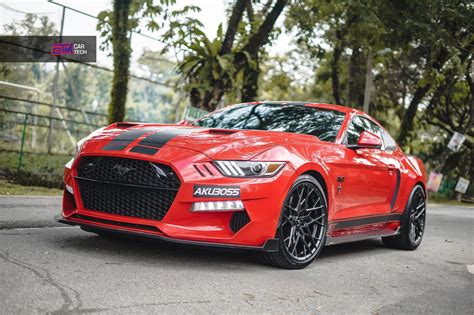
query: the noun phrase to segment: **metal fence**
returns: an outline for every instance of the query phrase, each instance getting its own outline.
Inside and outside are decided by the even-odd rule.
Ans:
[[[25,153],[42,153],[73,154],[77,140],[99,127],[106,125],[108,119],[104,113],[96,112],[59,104],[55,105],[42,99],[47,99],[49,95],[36,88],[29,86],[0,81],[0,149],[3,155],[13,152],[18,152],[18,159],[15,166],[18,171],[22,168]],[[2,167],[11,169],[11,162],[7,160]]]

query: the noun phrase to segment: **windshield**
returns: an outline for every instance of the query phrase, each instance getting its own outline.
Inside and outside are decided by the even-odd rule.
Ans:
[[[252,105],[245,104],[234,106],[228,109],[211,114],[196,122],[195,125],[204,127],[230,129],[246,129],[259,130],[278,131],[312,135],[317,136],[320,140],[334,142],[345,117],[344,113],[336,111],[299,105],[289,104],[285,105],[264,103]]]

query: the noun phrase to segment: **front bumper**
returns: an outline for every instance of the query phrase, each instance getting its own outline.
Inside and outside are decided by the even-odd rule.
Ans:
[[[65,219],[57,215],[56,220],[57,222],[73,226],[79,226],[84,230],[90,232],[101,232],[114,233],[128,236],[154,239],[170,243],[184,245],[188,245],[200,247],[224,249],[250,251],[273,252],[278,252],[279,240],[277,239],[267,239],[263,245],[264,246],[251,246],[228,244],[220,243],[204,242],[171,238],[164,235],[161,235],[132,230],[122,229],[118,227],[108,227],[90,222],[83,222],[72,219]]]
[[[140,236],[144,236],[171,242],[213,247],[270,251],[275,250],[275,236],[285,195],[292,183],[293,170],[288,164],[277,176],[270,178],[231,178],[223,177],[217,172],[212,176],[202,177],[195,168],[196,163],[206,163],[210,161],[205,157],[201,156],[190,160],[179,160],[175,162],[160,160],[153,161],[171,166],[179,176],[181,181],[181,186],[173,203],[161,221],[117,215],[84,208],[81,200],[79,187],[75,178],[77,174],[74,163],[70,168],[65,169],[65,184],[71,187],[73,195],[66,188],[64,192],[62,218],[58,220],[63,223],[82,226],[86,228],[101,229]],[[193,185],[212,185],[239,186],[241,191],[240,198],[245,206],[245,210],[250,221],[237,231],[233,230],[230,225],[234,212],[191,212],[193,202],[204,201],[218,201],[214,198],[198,198],[193,196]],[[127,158],[140,158],[140,156],[128,156],[121,156]]]

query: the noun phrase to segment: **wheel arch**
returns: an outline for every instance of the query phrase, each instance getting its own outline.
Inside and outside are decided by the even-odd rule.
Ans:
[[[412,189],[416,187],[418,185],[420,185],[422,188],[425,194],[426,197],[427,195],[427,191],[425,185],[422,181],[417,181],[413,187]]]
[[[324,178],[321,174],[321,173],[315,170],[308,170],[301,174],[302,175],[307,175],[311,176],[317,180],[321,185],[324,191],[326,199],[327,204],[328,202],[328,208],[329,206],[329,198],[327,186],[326,182]]]
[[[403,209],[402,213],[406,212],[407,206],[414,191],[414,190],[417,186],[421,186],[422,189],[425,194],[425,198],[427,198],[428,197],[425,185],[422,181],[418,180],[419,181],[415,181],[413,185],[408,186],[409,188],[408,192],[403,204]]]
[[[424,182],[420,181],[417,181],[415,185],[413,186],[412,191],[416,186],[420,185],[425,195],[425,202],[427,205],[428,199],[428,193]]]

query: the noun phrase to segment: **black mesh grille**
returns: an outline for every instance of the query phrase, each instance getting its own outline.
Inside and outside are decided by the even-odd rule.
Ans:
[[[160,164],[139,160],[111,157],[84,157],[80,162],[78,169],[78,177],[76,177],[81,195],[84,208],[113,214],[155,220],[161,220],[165,215],[176,197],[180,184],[179,179],[170,167]]]
[[[137,185],[142,185],[167,188],[180,188],[180,183],[179,179],[172,169],[168,166],[147,161],[114,157],[83,157],[77,169],[79,177],[103,181],[109,181],[117,183],[125,183]]]
[[[250,219],[246,211],[241,211],[237,212],[234,212],[231,218],[230,223],[230,229],[234,232],[236,232],[243,228],[244,226],[250,222]]]

